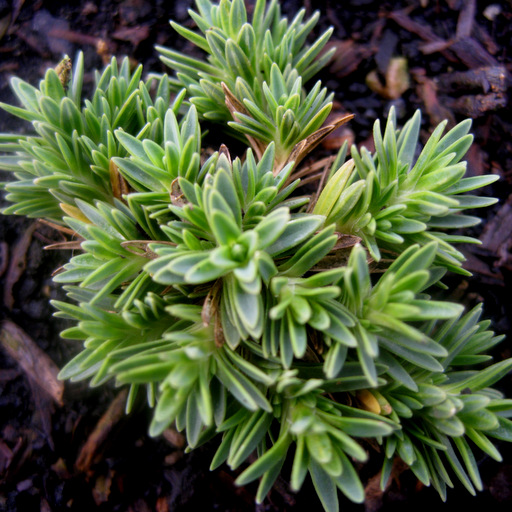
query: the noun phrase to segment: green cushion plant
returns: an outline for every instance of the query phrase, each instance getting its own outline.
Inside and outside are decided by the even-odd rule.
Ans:
[[[377,120],[374,130],[375,153],[345,146],[326,164],[318,191],[300,194],[301,179],[308,174],[299,164],[327,134],[352,116],[325,126],[333,98],[320,83],[304,88],[331,55],[322,51],[331,31],[306,44],[319,14],[305,21],[303,9],[291,22],[281,16],[277,1],[257,0],[249,23],[243,0],[196,0],[197,12],[189,12],[200,32],[171,23],[176,30],[205,53],[203,60],[163,47],[157,49],[174,75],[143,79],[142,68],[130,69],[129,60],[113,61],[97,76],[92,96],[82,99],[83,59],[79,54],[70,75],[49,68],[38,88],[16,78],[11,83],[21,106],[2,105],[3,109],[32,123],[31,135],[0,134],[0,167],[13,175],[4,185],[10,205],[2,213],[43,218],[74,233],[67,246],[75,252],[54,279],[63,284],[69,301],[54,301],[57,316],[71,320],[62,337],[82,343],[84,349],[61,370],[61,378],[129,386],[128,412],[141,392],[154,410],[150,433],[158,436],[173,422],[186,436],[190,450],[218,436],[220,443],[210,467],[226,463],[233,469],[245,467],[236,481],[241,485],[260,479],[256,500],[262,502],[289,457],[291,461],[290,487],[299,491],[308,473],[326,511],[338,510],[338,489],[353,502],[364,502],[364,489],[353,463],[381,457],[383,489],[396,458],[402,459],[425,485],[432,485],[444,500],[455,476],[472,493],[483,488],[473,450],[477,449],[500,461],[493,439],[512,441],[512,403],[492,386],[512,368],[512,359],[490,364],[489,350],[501,340],[481,317],[481,307],[465,312],[463,306],[442,300],[443,277],[447,271],[465,274],[462,255],[452,244],[478,242],[452,232],[480,222],[463,210],[492,205],[494,200],[465,193],[492,183],[496,176],[464,177],[466,165],[462,159],[472,143],[469,120],[447,132],[441,123],[417,156],[421,116],[418,111],[400,130],[392,110],[383,133]],[[232,158],[226,145],[208,156],[205,123],[217,123],[227,142],[235,136],[248,147],[241,157]],[[367,439],[382,446],[381,454],[368,448]],[[246,461],[255,450],[258,458],[249,466]]]

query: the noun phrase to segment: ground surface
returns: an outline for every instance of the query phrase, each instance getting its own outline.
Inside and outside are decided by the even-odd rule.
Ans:
[[[111,388],[89,389],[86,384],[70,384],[44,392],[41,380],[64,364],[77,349],[57,337],[61,326],[50,318],[48,299],[59,296],[59,289],[52,284],[51,275],[66,255],[42,250],[56,235],[50,228],[20,218],[0,217],[0,279],[2,328],[18,333],[16,325],[26,333],[24,354],[10,354],[0,348],[0,510],[25,512],[40,511],[178,511],[319,510],[308,485],[299,495],[292,495],[283,479],[262,506],[253,505],[254,488],[237,489],[233,483],[235,476],[226,467],[212,473],[207,470],[215,445],[184,455],[182,438],[170,429],[161,440],[147,437],[148,412],[143,408],[126,418],[122,409],[123,396]],[[283,9],[292,16],[301,7],[322,9],[318,32],[330,25],[335,27],[333,42],[338,48],[333,64],[320,77],[336,94],[336,111],[357,114],[349,128],[328,140],[324,150],[337,146],[344,137],[360,144],[368,140],[375,117],[383,117],[393,104],[403,122],[417,108],[422,109],[424,134],[445,117],[452,124],[468,116],[474,119],[475,144],[468,156],[468,174],[497,173],[502,179],[486,192],[500,199],[499,204],[484,213],[484,223],[471,233],[481,239],[483,245],[463,248],[468,258],[467,266],[475,276],[469,279],[452,278],[453,298],[471,305],[482,301],[496,331],[510,336],[494,353],[496,360],[512,356],[511,317],[512,228],[512,109],[507,97],[512,61],[512,9],[510,1],[406,0],[399,1],[365,0],[318,2],[283,1]],[[79,49],[85,52],[87,70],[102,66],[108,55],[127,55],[154,71],[163,71],[153,48],[154,44],[183,47],[168,25],[169,18],[186,23],[190,1],[128,0],[88,2],[0,0],[0,101],[14,102],[8,83],[14,74],[36,85],[48,66],[54,66],[65,52],[73,57]],[[512,449],[503,445],[504,462],[499,464],[483,457],[479,462],[486,489],[475,499],[459,488],[449,493],[447,504],[442,504],[433,490],[419,487],[407,471],[383,494],[376,494],[367,502],[366,511],[398,511],[429,506],[447,510],[468,506],[509,511],[512,504]],[[0,132],[28,130],[23,123],[0,113]],[[397,70],[395,57],[405,57],[408,69],[403,77]],[[369,482],[378,469],[370,465],[360,470],[364,479]],[[512,380],[510,376],[500,385],[512,397]],[[345,501],[343,510],[364,510]]]

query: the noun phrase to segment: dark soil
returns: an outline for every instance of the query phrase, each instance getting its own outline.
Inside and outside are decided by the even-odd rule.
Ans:
[[[51,228],[27,219],[0,216],[0,238],[1,320],[19,325],[35,343],[28,346],[38,364],[31,367],[0,349],[0,510],[27,512],[89,511],[180,512],[196,510],[243,511],[321,510],[310,483],[297,496],[290,492],[285,479],[280,480],[263,505],[254,506],[255,487],[237,488],[234,484],[235,475],[226,466],[210,473],[208,469],[215,443],[185,455],[182,436],[170,430],[160,440],[147,436],[150,412],[143,406],[129,416],[124,415],[117,389],[90,389],[85,383],[66,383],[62,400],[53,400],[39,388],[38,371],[47,363],[61,367],[79,348],[58,338],[63,324],[52,317],[48,300],[62,295],[52,282],[51,273],[66,260],[66,253],[44,251],[44,247],[58,238]],[[374,119],[383,118],[393,104],[403,122],[418,108],[423,111],[423,128],[425,135],[445,117],[452,124],[471,116],[475,143],[468,156],[468,175],[497,174],[502,178],[485,193],[500,198],[499,204],[480,213],[485,221],[472,232],[483,244],[463,248],[468,259],[466,267],[475,275],[469,279],[449,277],[453,299],[471,305],[484,301],[485,313],[498,333],[511,334],[512,303],[507,292],[512,284],[512,138],[512,109],[508,97],[512,59],[512,9],[510,1],[442,0],[363,0],[319,2],[286,0],[282,9],[292,16],[303,4],[310,13],[314,7],[322,11],[317,33],[331,25],[335,27],[333,42],[338,47],[333,64],[319,77],[336,95],[336,113],[351,112],[357,115],[346,129],[327,140],[323,150],[335,148],[345,139],[368,144]],[[86,69],[101,68],[110,55],[127,56],[145,65],[145,71],[164,71],[153,48],[156,43],[191,50],[168,26],[169,18],[189,24],[187,11],[192,1],[165,2],[161,0],[47,1],[0,0],[0,102],[16,103],[8,84],[14,74],[36,85],[48,66],[55,66],[64,54],[75,55],[80,49],[85,55]],[[395,511],[436,507],[445,511],[467,507],[510,510],[512,503],[512,448],[502,445],[503,463],[497,463],[482,455],[479,462],[485,489],[475,498],[459,486],[448,493],[448,503],[442,504],[434,490],[419,486],[410,471],[400,474],[385,494],[370,494],[366,507],[342,502],[344,510]],[[26,131],[31,127],[5,114],[0,114],[0,132]],[[406,57],[408,69],[405,79],[393,72],[394,57]],[[511,336],[494,351],[496,361],[511,356]],[[361,468],[361,476],[367,483],[378,471],[378,461]],[[512,379],[509,375],[500,385],[512,397]],[[374,71],[381,85],[368,87],[367,76]],[[92,84],[92,72],[85,79]]]

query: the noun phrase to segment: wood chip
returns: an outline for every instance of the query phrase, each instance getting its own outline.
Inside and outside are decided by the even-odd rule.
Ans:
[[[3,275],[7,268],[9,259],[8,258],[8,249],[9,247],[7,243],[8,242],[2,241],[0,243],[0,277]]]
[[[0,439],[0,475],[4,475],[9,466],[13,457],[13,453],[11,449]]]
[[[40,512],[52,512],[52,510],[48,502],[45,498],[41,498],[40,508]]]
[[[339,41],[334,40],[326,44],[326,51],[332,48],[336,48],[336,51],[331,60],[329,65],[329,69],[331,73],[336,75],[337,78],[342,78],[349,75],[355,71],[364,59],[368,58],[371,53],[371,51],[361,45],[350,39],[347,40]]]
[[[462,72],[452,72],[439,75],[436,80],[443,93],[457,92],[458,93],[465,91],[476,91],[486,93],[503,93],[511,86],[512,82],[511,78],[507,70],[504,66],[493,66],[489,67],[482,67]]]
[[[26,257],[32,238],[33,233],[38,223],[32,223],[25,231],[20,239],[17,240],[12,249],[8,268],[4,286],[3,299],[5,306],[10,310],[12,310],[14,303],[13,288],[25,270],[26,266]]]
[[[456,122],[452,111],[441,102],[438,96],[438,87],[435,81],[427,77],[424,69],[416,69],[411,70],[411,74],[417,83],[418,84],[416,90],[424,105],[425,110],[428,114],[430,118],[430,126],[436,126],[446,119],[449,127],[455,126]]]
[[[178,461],[182,459],[184,455],[184,451],[175,451],[165,456],[164,461],[164,465],[167,466],[171,466],[175,465]]]
[[[471,69],[488,66],[498,66],[499,62],[477,41],[473,38],[467,37],[454,41],[450,48],[451,51],[456,54],[458,60]]]
[[[410,32],[415,34],[425,41],[430,42],[440,42],[445,40],[436,35],[434,31],[428,26],[415,21],[411,19],[408,15],[406,10],[402,10],[389,13],[389,18],[393,20],[403,28]]]
[[[461,62],[471,69],[483,66],[495,66],[499,64],[495,58],[476,40],[469,36],[464,35],[467,31],[467,21],[463,21],[460,31],[461,37],[456,37],[451,41],[447,41],[440,37],[428,26],[411,19],[405,10],[401,10],[389,13],[389,18],[393,20],[403,28],[415,34],[428,43],[421,48],[424,53],[431,53],[434,51],[440,51],[448,60]]]
[[[52,398],[54,402],[60,406],[63,405],[63,396],[64,386],[63,382],[57,379],[59,369],[47,354],[39,348],[33,340],[18,326],[10,320],[4,320],[1,325],[0,338],[0,346],[16,361],[30,381]]]
[[[125,415],[125,405],[128,393],[128,389],[123,389],[115,398],[111,403],[107,410],[100,419],[92,432],[81,449],[75,464],[76,469],[81,472],[88,472],[98,456],[100,456],[106,440],[108,439],[115,427]]]
[[[364,508],[365,512],[377,512],[382,509],[383,502],[384,496],[384,492],[381,488],[380,483],[381,477],[381,473],[379,472],[367,481],[365,488],[365,499]]]
[[[122,27],[110,35],[114,39],[130,42],[136,49],[141,42],[147,39],[150,35],[150,27],[147,25],[139,25],[132,27]]]
[[[495,254],[499,252],[501,246],[509,243],[512,238],[512,195],[510,195],[508,199],[500,208],[496,215],[486,224],[480,239],[484,248]]]
[[[503,276],[500,272],[493,269],[476,254],[466,251],[465,254],[466,259],[464,263],[464,268],[473,274],[478,274],[478,277],[481,283],[491,284],[493,286],[503,286]],[[464,296],[456,297],[457,294],[454,291],[454,296],[449,300],[461,302],[464,300]],[[466,290],[464,290],[465,294]]]
[[[493,112],[507,106],[508,102],[508,97],[500,93],[491,93],[486,95],[482,94],[462,96],[458,98],[448,98],[445,100],[448,107],[455,112],[467,117],[474,119],[478,118],[484,115],[488,112]]]
[[[128,508],[128,512],[152,512],[152,510],[145,500],[139,499],[133,505]]]
[[[476,0],[465,0],[459,14],[459,17],[456,30],[456,38],[459,39],[466,37],[470,37],[473,29],[475,13],[476,9]]]
[[[92,495],[95,502],[98,507],[104,503],[108,502],[109,496],[110,496],[114,472],[110,469],[107,475],[99,475],[96,479],[94,487],[92,490]]]
[[[157,499],[156,504],[156,512],[169,512],[169,505],[166,496],[162,496]]]
[[[162,435],[165,440],[172,446],[178,449],[184,449],[186,445],[186,439],[184,435],[176,430],[175,428],[169,427],[163,431]]]
[[[64,26],[60,27],[61,26],[52,28],[48,33],[49,37],[60,39],[83,46],[88,45],[92,46],[96,46],[99,38],[88,34],[85,34],[70,30]]]
[[[20,375],[20,371],[16,369],[0,369],[0,383],[5,382],[7,382],[16,378]]]

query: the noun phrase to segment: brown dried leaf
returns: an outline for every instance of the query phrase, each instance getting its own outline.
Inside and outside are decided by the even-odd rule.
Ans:
[[[334,251],[343,249],[352,248],[356,245],[361,243],[363,241],[360,237],[353,235],[337,233],[338,237],[338,241],[333,248]]]
[[[334,154],[328,157],[325,157],[320,160],[309,163],[291,174],[285,183],[285,187],[297,179],[301,180],[298,186],[301,187],[307,184],[315,181],[319,182],[315,193],[309,202],[307,209],[308,212],[312,212],[317,201],[317,197],[321,191],[325,180],[335,159]]]
[[[205,327],[209,326],[212,318],[218,315],[218,309],[220,298],[220,293],[222,285],[222,281],[218,279],[210,289],[204,301],[201,313],[202,322]]]
[[[225,341],[225,337],[224,337],[222,324],[221,319],[221,317],[218,313],[215,317],[214,332],[214,339],[216,347],[220,348],[224,345]]]
[[[239,113],[250,116],[250,114],[243,104],[236,97],[230,90],[223,81],[221,85],[225,95],[225,101],[226,105],[232,116],[235,121],[238,121],[236,114]],[[258,160],[262,157],[265,150],[267,146],[267,144],[251,136],[246,135],[250,145],[254,151]]]
[[[51,244],[44,247],[45,250],[81,250],[81,241],[67,241],[65,242],[60,242]]]
[[[340,250],[333,254],[329,254],[322,259],[318,264],[314,266],[311,270],[316,272],[329,270],[342,267],[347,265],[349,260],[350,252],[349,250]]]
[[[223,81],[221,84],[223,91],[225,95],[225,102],[228,109],[233,116],[237,113],[241,113],[247,115],[251,115],[245,107],[230,90]]]
[[[285,184],[288,184],[296,179],[301,178],[316,174],[320,171],[322,172],[329,172],[331,166],[335,159],[335,156],[331,155],[332,156],[325,157],[320,160],[310,162],[306,165],[301,166],[299,170],[295,171]]]
[[[38,219],[38,223],[44,224],[64,234],[66,234],[72,236],[76,238],[81,238],[75,231],[69,228],[52,222],[45,219]]]
[[[188,202],[181,189],[179,185],[179,179],[177,178],[172,181],[171,185],[170,198],[171,202],[174,206],[181,207],[185,206]]]
[[[324,126],[317,130],[305,139],[296,144],[286,161],[279,165],[276,165],[274,171],[274,175],[277,175],[289,162],[294,162],[295,167],[315,148],[330,134],[335,130],[355,117],[354,114],[347,114],[328,125]]]
[[[361,243],[362,239],[354,235],[350,235],[338,233],[338,241],[329,254],[322,259],[319,263],[312,268],[313,271],[323,271],[341,267],[347,265],[351,252],[352,248],[359,243]]]
[[[219,149],[219,156],[223,155],[226,158],[230,165],[231,165],[232,161],[231,156],[229,150],[225,144],[221,144],[220,148]]]
[[[109,165],[109,169],[111,186],[114,197],[126,203],[126,202],[123,196],[130,192],[130,188],[127,181],[124,178],[119,172],[118,167],[111,158]]]
[[[97,54],[100,56],[104,64],[104,65],[108,65],[111,60],[113,48],[111,48],[111,44],[107,40],[101,39],[97,39],[95,46]]]
[[[383,84],[378,75],[377,71],[373,71],[368,74],[366,78],[366,82],[368,86],[372,90],[384,98],[391,100],[395,100],[401,97],[403,93],[409,89],[410,85],[409,75],[407,67],[407,60],[403,57],[396,57],[391,59],[386,70]]]
[[[128,241],[121,242],[121,246],[130,252],[137,255],[150,259],[155,259],[158,255],[149,249],[148,245],[156,242],[152,240],[132,240]],[[176,246],[176,244],[172,242],[164,241],[159,241],[158,244],[168,245],[172,246]]]
[[[213,298],[210,290],[203,303],[203,306],[201,312],[201,317],[203,324],[205,327],[209,326],[211,320],[212,314],[213,304],[212,306]]]

